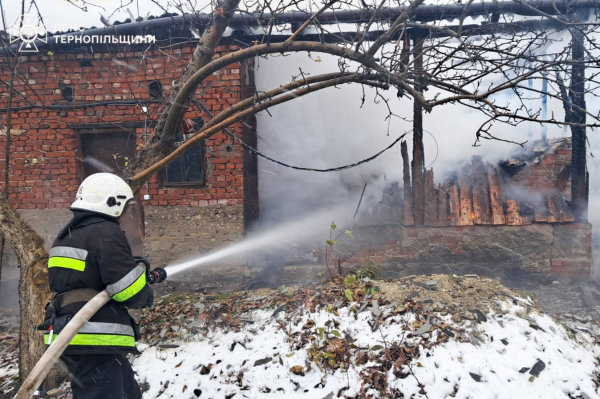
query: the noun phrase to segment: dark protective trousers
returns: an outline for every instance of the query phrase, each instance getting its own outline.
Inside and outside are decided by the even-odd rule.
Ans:
[[[134,373],[128,360],[121,355],[115,355],[63,355],[61,358],[66,364],[69,370],[73,375],[71,385],[73,393],[73,399],[142,399],[141,389],[135,379]]]

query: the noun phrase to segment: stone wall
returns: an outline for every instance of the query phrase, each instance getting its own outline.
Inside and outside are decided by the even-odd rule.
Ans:
[[[382,276],[395,277],[413,274],[444,273],[462,274],[475,273],[493,277],[515,279],[523,277],[543,278],[566,277],[586,279],[590,277],[592,264],[591,249],[591,224],[536,224],[525,226],[497,226],[427,227],[406,227],[396,224],[392,225],[360,226],[354,230],[354,238],[344,238],[338,249],[345,253],[347,267],[356,267],[366,263],[370,259],[381,266]]]

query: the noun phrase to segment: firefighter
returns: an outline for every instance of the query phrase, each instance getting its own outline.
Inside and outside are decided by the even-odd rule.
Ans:
[[[87,322],[70,343],[61,358],[73,375],[72,385],[73,399],[141,399],[142,395],[129,362],[123,355],[129,353],[138,353],[134,342],[140,338],[139,330],[135,322],[129,314],[127,308],[137,309],[152,306],[154,297],[152,289],[147,285],[145,267],[136,264],[125,235],[118,223],[128,202],[133,199],[132,191],[125,181],[111,173],[97,173],[86,178],[81,184],[71,207],[73,218],[59,233],[49,254],[49,282],[53,297],[51,302],[46,308],[46,319],[39,329],[44,330],[44,341],[48,346],[73,316],[92,298],[105,288],[113,299],[103,307]]]

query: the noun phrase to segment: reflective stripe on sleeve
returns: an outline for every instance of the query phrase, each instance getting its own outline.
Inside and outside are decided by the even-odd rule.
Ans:
[[[127,300],[135,295],[145,287],[146,283],[146,269],[141,266],[137,266],[133,270],[116,283],[107,286],[107,291],[114,301],[122,302]]]
[[[62,246],[52,247],[49,254],[48,267],[60,267],[80,271],[84,271],[85,267],[85,260],[88,254],[87,250],[77,248]]]
[[[85,267],[85,261],[70,258],[62,257],[50,257],[48,261],[48,268],[57,267],[71,269],[79,271],[84,271]]]
[[[77,248],[61,246],[51,248],[49,255],[51,257],[65,257],[74,259],[85,260],[88,254],[87,250]]]

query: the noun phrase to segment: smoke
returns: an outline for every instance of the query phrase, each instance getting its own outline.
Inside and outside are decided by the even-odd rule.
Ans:
[[[291,164],[307,167],[329,168],[359,161],[381,150],[404,132],[412,130],[413,102],[407,98],[397,99],[395,90],[379,91],[388,101],[387,105],[374,90],[354,83],[313,93],[278,106],[258,115],[259,148],[262,152]],[[342,172],[324,173],[296,171],[259,159],[259,185],[261,217],[265,223],[276,223],[323,206],[330,206],[341,200],[358,201],[365,182],[369,183],[361,208],[381,200],[383,189],[393,182],[402,182],[402,161],[398,145],[374,161]],[[458,104],[437,107],[423,116],[425,165],[434,169],[436,183],[445,181],[476,155],[493,164],[531,150],[544,131],[549,139],[570,136],[570,129],[550,124],[523,122],[514,126],[497,123],[489,130],[495,137],[519,143],[527,142],[523,149],[516,144],[482,139],[479,147],[474,147],[476,129],[488,119],[481,112]],[[301,71],[306,75],[314,75],[338,70],[338,59],[332,56],[300,53],[257,60],[256,80],[257,90],[268,90],[288,82]],[[542,101],[540,95],[527,93],[520,98],[514,91],[506,90],[492,97],[496,104],[515,109],[525,106],[533,113],[541,111]],[[595,159],[590,158],[590,220],[593,224],[600,216],[597,199],[600,194],[600,175]],[[538,55],[561,53],[571,40],[569,32],[556,32],[536,50]],[[547,96],[547,118],[564,119],[564,108],[559,100]],[[540,203],[539,195],[514,187],[510,193],[529,203]],[[600,153],[600,140],[590,131],[591,153]],[[538,77],[522,84],[537,90],[542,90],[542,80]],[[497,82],[502,77],[491,74],[480,87]],[[587,101],[590,112],[598,113],[596,102]],[[412,160],[412,134],[407,139]],[[425,96],[431,98],[437,93],[432,88]],[[397,116],[388,117],[390,111]],[[366,102],[361,107],[363,95]]]
[[[328,168],[356,162],[374,154],[386,147],[405,131],[412,131],[413,103],[408,98],[398,99],[395,90],[379,91],[388,101],[387,105],[372,88],[351,84],[316,92],[272,108],[268,113],[258,114],[259,149],[270,156],[294,165],[307,167]],[[265,223],[276,223],[323,206],[328,206],[346,200],[358,203],[365,181],[368,187],[361,207],[380,201],[385,187],[402,179],[402,161],[399,144],[374,161],[342,172],[320,173],[292,170],[259,158],[259,185],[261,217]],[[434,168],[436,182],[442,182],[476,154],[489,162],[498,162],[520,148],[513,144],[485,140],[480,147],[473,147],[476,128],[487,120],[481,113],[463,106],[449,105],[435,108],[430,114],[424,113],[424,130],[425,164]],[[294,54],[287,56],[258,60],[256,71],[257,90],[268,90],[291,81],[292,75],[298,75],[300,68],[304,74],[316,75],[337,70],[337,58],[320,55],[320,62],[315,62],[305,54]],[[515,128],[502,126],[498,135],[508,140],[525,141],[528,128],[522,125]],[[408,135],[407,140],[412,160],[412,135]],[[497,96],[497,101],[508,102],[510,94],[505,97]],[[389,117],[388,105],[395,116]],[[366,101],[361,108],[363,94]]]

